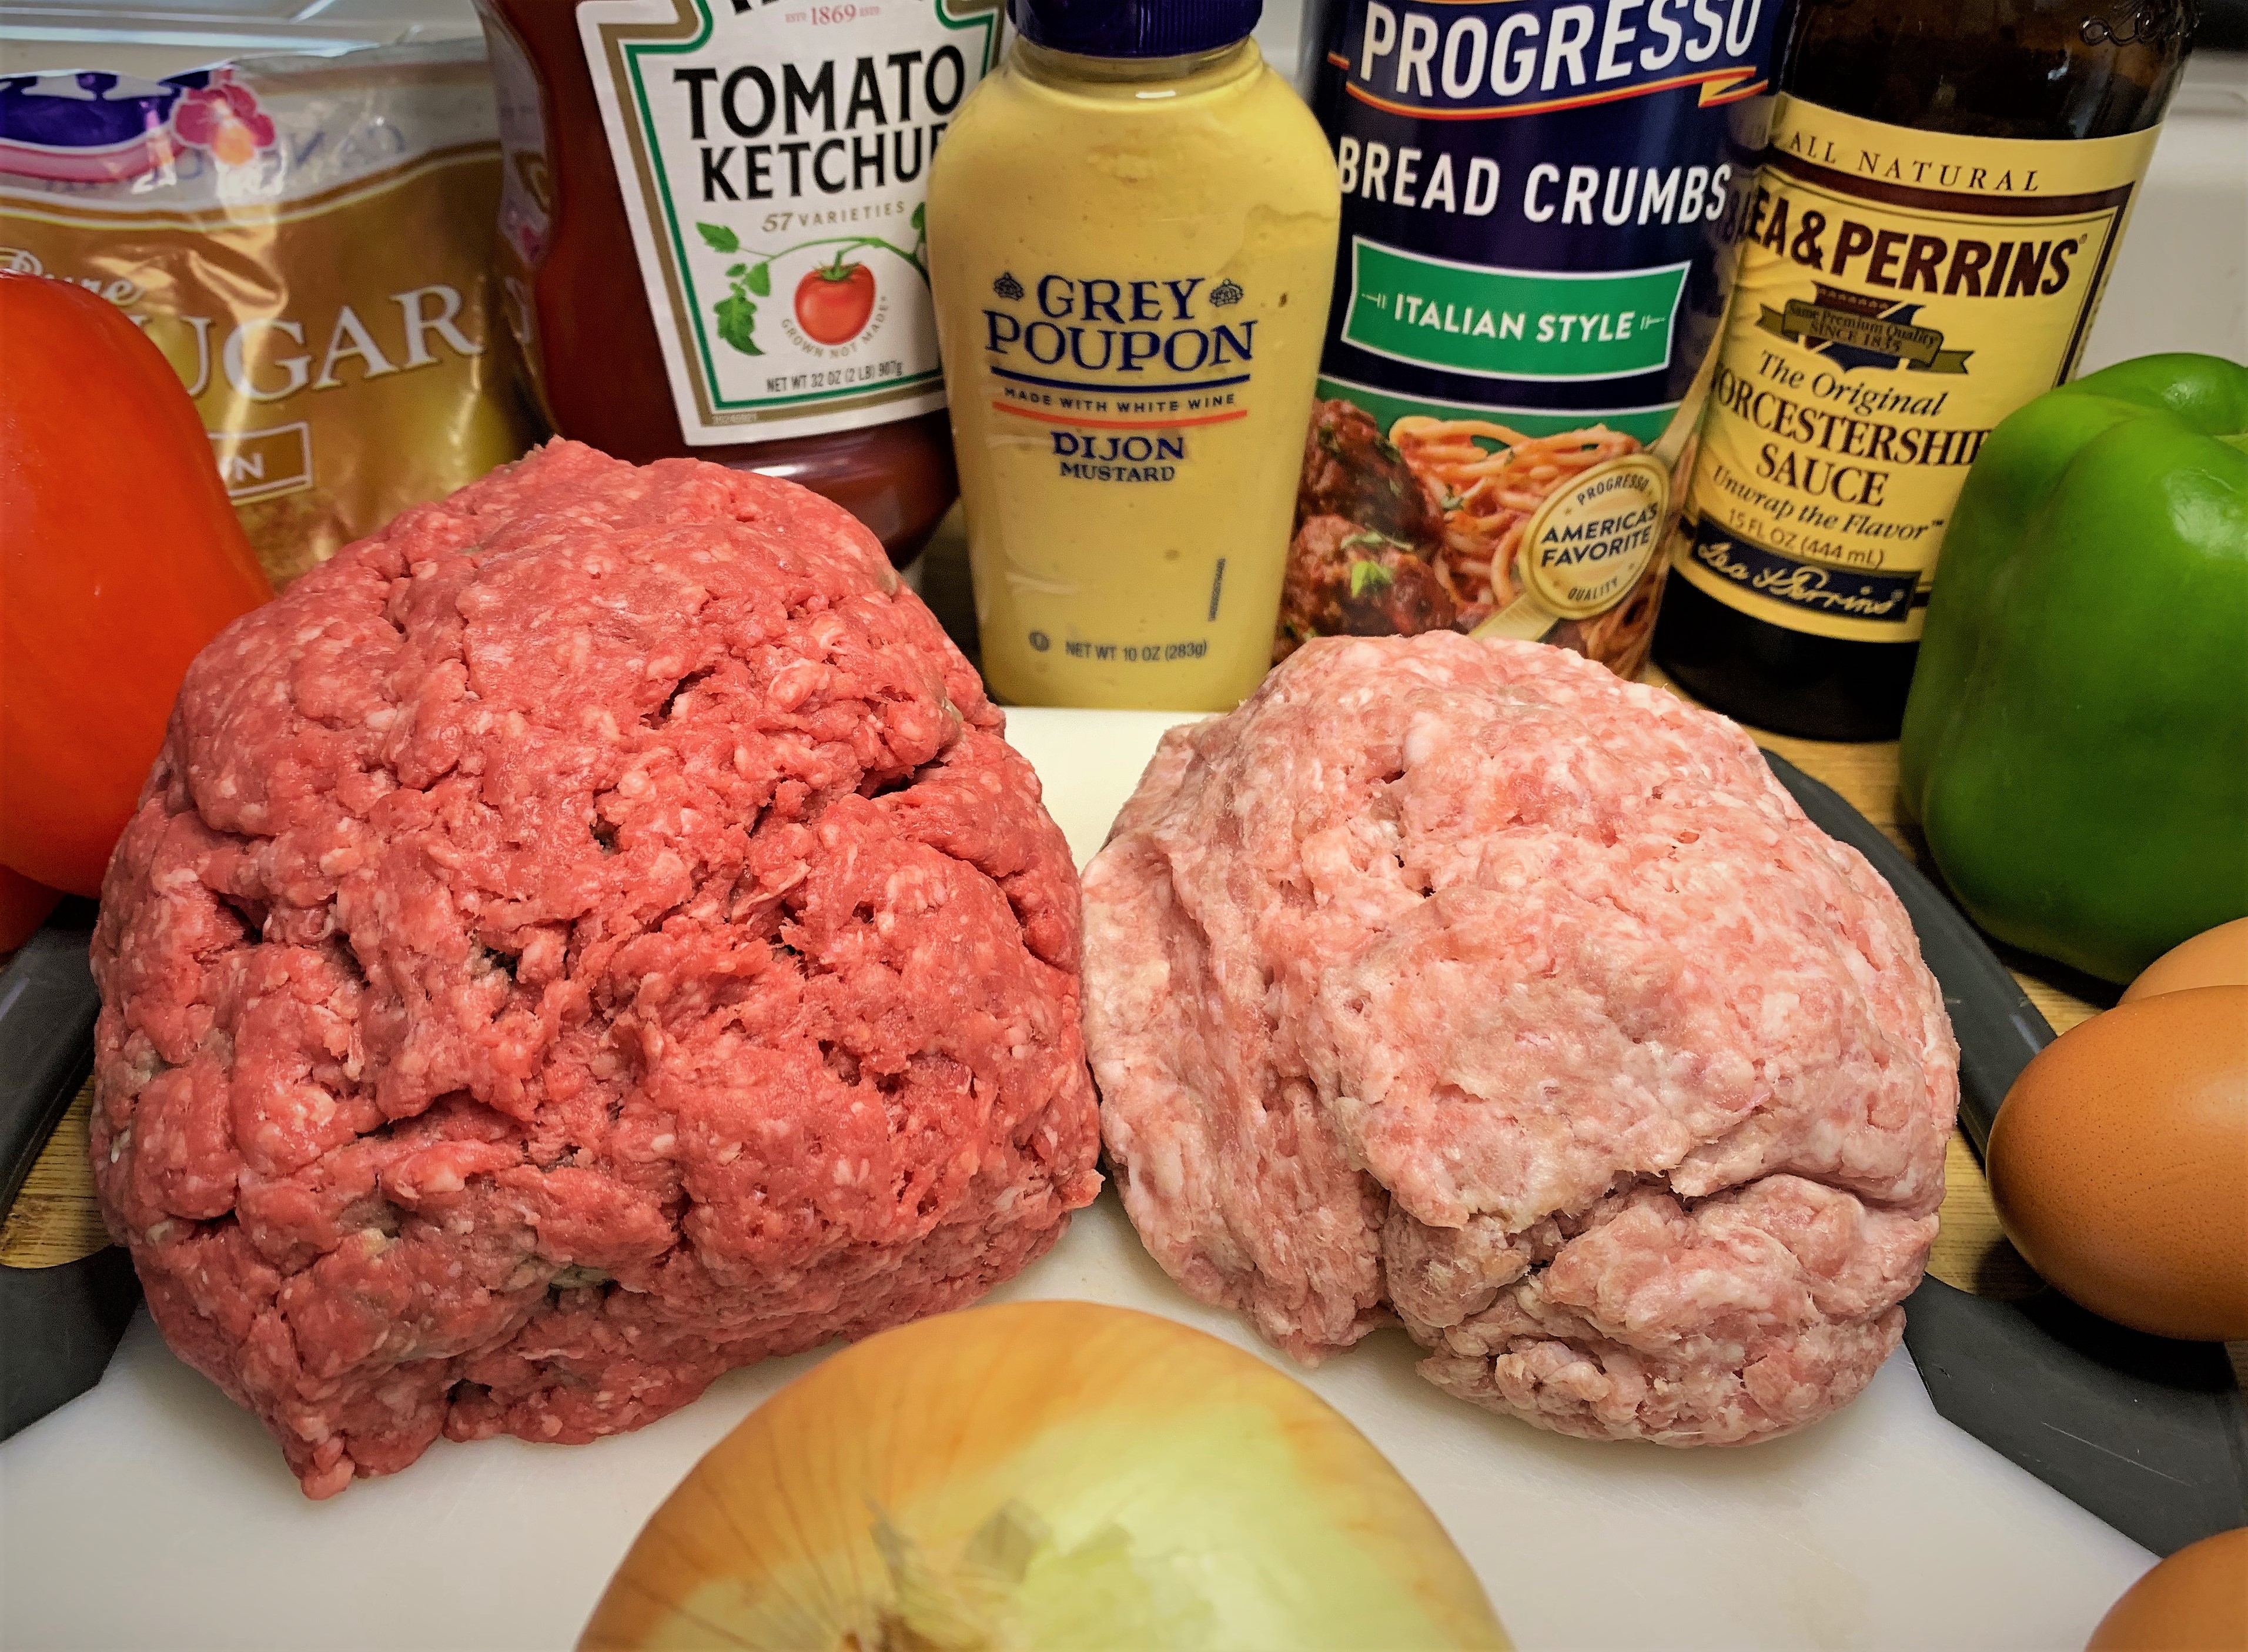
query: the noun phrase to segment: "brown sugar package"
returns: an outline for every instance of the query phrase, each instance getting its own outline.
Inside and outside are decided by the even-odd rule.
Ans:
[[[0,79],[0,267],[72,281],[110,298],[166,353],[194,397],[230,495],[271,577],[280,586],[411,504],[442,497],[523,451],[537,433],[516,394],[487,267],[500,168],[493,96],[480,41],[469,40],[250,59],[154,79],[105,72],[41,72]]]
[[[1308,9],[1303,86],[1333,147],[1344,200],[1334,292],[1294,522],[1276,656],[1315,635],[1411,634],[1443,629],[1558,643],[1632,677],[1645,661],[1665,572],[1659,550],[1691,463],[1695,431],[1731,284],[1739,204],[1765,139],[1779,0],[1628,0],[1603,9],[1556,0],[1314,0]]]

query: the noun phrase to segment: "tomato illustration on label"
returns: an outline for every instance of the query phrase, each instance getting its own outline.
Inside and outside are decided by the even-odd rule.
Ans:
[[[872,270],[863,264],[839,262],[807,271],[798,284],[793,303],[798,326],[814,341],[832,346],[844,344],[858,335],[872,315],[876,294],[876,282]]]
[[[756,336],[757,302],[771,296],[774,262],[812,249],[833,249],[833,258],[814,267],[800,278],[792,300],[796,321],[805,337],[816,345],[831,348],[849,343],[864,331],[874,316],[879,290],[875,275],[868,265],[851,260],[855,252],[885,252],[904,262],[923,283],[927,283],[925,209],[917,204],[908,220],[915,237],[910,246],[901,246],[878,236],[858,235],[821,238],[770,251],[746,245],[736,230],[723,224],[698,221],[694,227],[710,253],[737,260],[723,266],[726,295],[711,307],[718,337],[741,354],[764,355]]]

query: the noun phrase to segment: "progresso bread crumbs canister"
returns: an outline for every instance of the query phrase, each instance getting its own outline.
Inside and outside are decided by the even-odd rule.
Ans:
[[[1455,630],[1557,642],[1633,676],[1645,659],[1665,571],[1659,552],[1692,462],[1692,442],[1730,289],[1738,212],[1766,134],[1780,0],[1313,0],[1302,83],[1334,150],[1344,197],[1336,284],[1296,510],[1275,657],[1312,636]]]

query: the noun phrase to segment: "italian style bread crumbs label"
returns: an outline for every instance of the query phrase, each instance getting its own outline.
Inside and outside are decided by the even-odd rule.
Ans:
[[[929,166],[956,108],[996,60],[1001,24],[997,0],[926,0],[926,3],[756,5],[737,0],[587,0],[577,10],[581,35],[683,435],[690,445],[725,445],[855,428],[942,408],[944,396],[927,271],[923,205]]]
[[[0,267],[78,283],[117,303],[172,361],[194,400],[247,533],[278,587],[414,504],[444,496],[524,451],[537,435],[512,388],[486,273],[499,180],[492,97],[479,41],[253,60],[152,81],[107,72],[42,73],[0,82]]]
[[[1329,0],[1316,8],[1306,63],[1309,95],[1335,150],[1345,202],[1335,291],[1297,511],[1276,655],[1317,634],[1407,633],[1443,628],[1555,641],[1634,675],[1645,658],[1667,562],[1661,555],[1692,459],[1692,440],[1730,286],[1732,240],[1765,130],[1779,0],[1631,0],[1602,7],[1551,0]]]
[[[1680,576],[1733,608],[1791,630],[1842,639],[1903,642],[1919,637],[1944,527],[1970,466],[1991,429],[2012,411],[2070,376],[2082,349],[2135,190],[2158,134],[2074,141],[2000,141],[1901,129],[1783,96],[1776,111],[1769,152],[1744,222],[1737,288],[1713,382],[1687,511],[1669,552]]]

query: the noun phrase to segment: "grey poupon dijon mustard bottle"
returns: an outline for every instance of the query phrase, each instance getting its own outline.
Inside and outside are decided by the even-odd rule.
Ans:
[[[1677,682],[1724,711],[1785,733],[1844,740],[1895,737],[1948,517],[1980,442],[2003,417],[2073,373],[2190,41],[2193,0],[1806,0],[1795,19],[1765,165],[1741,230],[1739,271],[1655,646],[1657,659]]]
[[[1029,704],[1225,710],[1254,689],[1268,667],[1334,257],[1340,203],[1336,169],[1315,120],[1250,39],[1260,0],[1011,0],[1015,38],[1004,63],[967,99],[933,165],[929,206],[930,265],[987,680],[1002,699]]]

